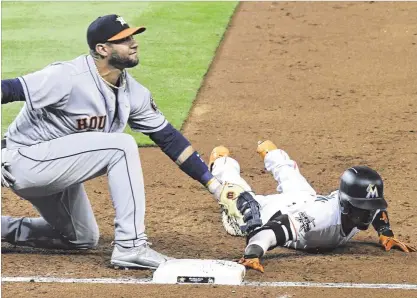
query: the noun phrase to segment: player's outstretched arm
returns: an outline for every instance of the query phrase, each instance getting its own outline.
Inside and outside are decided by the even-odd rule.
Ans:
[[[279,210],[266,224],[259,228],[255,228],[254,230],[250,231],[247,237],[247,245],[243,257],[238,262],[246,267],[262,272],[264,272],[264,268],[260,261],[261,257],[265,254],[265,252],[279,246],[283,246],[287,241],[292,241],[294,236],[298,232],[292,227],[291,220],[287,214],[282,214]]]
[[[172,160],[179,166],[182,171],[192,178],[198,181],[202,184],[214,195],[217,200],[219,200],[221,188],[221,183],[212,175],[204,161],[200,157],[197,151],[195,151],[188,140],[177,130],[169,123],[161,130],[148,135],[161,149]]]
[[[379,242],[386,251],[390,251],[393,248],[397,248],[405,252],[417,252],[416,248],[413,247],[395,238],[389,222],[388,214],[386,210],[381,210],[377,212],[377,213],[372,223],[373,226],[377,232],[379,237]]]

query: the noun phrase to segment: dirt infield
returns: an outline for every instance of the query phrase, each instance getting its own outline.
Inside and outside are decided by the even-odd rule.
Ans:
[[[263,171],[262,162],[255,153],[257,140],[269,138],[290,154],[298,163],[302,172],[318,192],[326,193],[337,187],[339,175],[350,165],[365,164],[378,169],[384,179],[392,227],[398,237],[417,246],[417,179],[417,100],[417,22],[417,3],[407,2],[392,3],[386,2],[289,2],[245,2],[240,4],[196,100],[190,116],[182,131],[207,162],[212,147],[222,144],[229,147],[233,156],[241,163],[242,174],[258,194],[275,192],[275,181]],[[144,170],[147,198],[147,231],[155,249],[176,258],[201,258],[234,259],[240,256],[244,248],[244,239],[227,236],[220,223],[219,208],[204,188],[181,172],[158,148],[142,148],[140,152]],[[264,262],[266,274],[249,271],[245,279],[256,281],[291,281],[417,284],[417,255],[394,251],[386,253],[377,244],[376,231],[370,230],[360,234],[345,247],[325,255],[317,255],[280,249],[269,252]],[[46,251],[2,245],[2,276],[104,277],[151,277],[151,271],[117,271],[108,267],[112,247],[114,213],[109,196],[106,177],[101,177],[85,184],[102,234],[99,249],[87,252]],[[162,286],[121,286],[46,284],[2,284],[3,297],[69,297],[112,296],[129,297],[144,296],[184,297],[192,294],[204,297],[245,297],[278,295],[320,297],[324,295],[338,297],[364,296],[364,290],[283,288],[277,289],[214,287],[196,287]],[[2,190],[2,214],[21,216],[37,216],[31,205],[6,190]],[[391,297],[417,297],[416,291],[388,290]],[[381,291],[367,290],[366,297],[381,297]]]

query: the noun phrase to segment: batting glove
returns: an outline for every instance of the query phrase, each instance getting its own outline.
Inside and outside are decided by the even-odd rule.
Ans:
[[[253,269],[258,271],[262,273],[264,273],[264,268],[262,264],[260,263],[260,259],[258,258],[248,258],[242,257],[238,262],[238,263],[243,265],[247,268]]]
[[[385,251],[390,251],[393,247],[397,247],[398,248],[404,252],[416,252],[417,250],[417,249],[393,237],[389,237],[382,235],[380,235],[379,239],[379,243],[384,247]]]

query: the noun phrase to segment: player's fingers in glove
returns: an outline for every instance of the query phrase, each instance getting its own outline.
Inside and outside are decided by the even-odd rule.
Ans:
[[[393,247],[397,247],[398,248],[404,252],[416,252],[417,250],[417,249],[405,243],[404,243],[397,239],[392,237],[388,237],[381,235],[380,238],[380,242],[385,249],[386,251],[390,251]]]
[[[255,258],[245,259],[243,256],[238,262],[238,263],[243,265],[247,268],[250,268],[262,272],[260,273],[264,273],[264,268],[262,264],[260,262],[259,258]]]
[[[394,242],[392,246],[392,247],[396,247],[398,248],[404,252],[416,252],[416,248],[413,247],[407,244],[403,243],[399,241],[400,242]]]
[[[408,252],[417,252],[417,248],[414,247],[407,244],[404,244],[407,250],[408,249],[407,253]]]

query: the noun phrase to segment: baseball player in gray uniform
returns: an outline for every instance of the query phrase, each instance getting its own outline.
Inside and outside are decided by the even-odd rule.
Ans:
[[[17,245],[46,248],[73,249],[92,249],[98,244],[99,230],[83,185],[85,181],[107,173],[111,197],[115,211],[115,233],[114,248],[110,263],[118,267],[155,269],[169,258],[149,247],[144,225],[145,207],[144,183],[137,145],[133,137],[123,132],[128,123],[133,130],[146,134],[187,174],[207,187],[217,197],[222,185],[210,172],[206,165],[184,136],[172,126],[158,109],[149,90],[136,81],[125,69],[138,65],[138,45],[133,36],[145,31],[145,27],[130,27],[122,17],[114,14],[100,17],[91,23],[87,31],[87,40],[91,54],[81,56],[71,61],[53,63],[41,70],[13,79],[2,80],[2,104],[15,101],[26,101],[15,121],[9,126],[2,151],[2,185],[10,188],[19,196],[31,202],[42,216],[37,218],[16,218],[2,215],[1,228],[2,240]]]
[[[278,193],[269,195],[256,195],[248,184],[240,175],[240,167],[237,161],[231,157],[228,149],[223,146],[216,147],[212,151],[209,164],[215,177],[223,181],[227,181],[220,197],[220,204],[231,213],[235,215],[235,221],[223,222],[226,229],[231,235],[236,235],[235,230],[241,228],[247,235],[247,245],[243,257],[238,261],[249,268],[264,272],[260,259],[267,251],[279,246],[283,246],[301,250],[314,251],[330,250],[345,244],[361,230],[366,230],[372,224],[378,234],[380,244],[388,251],[395,246],[405,252],[416,252],[415,248],[395,238],[388,219],[387,206],[383,192],[383,181],[379,174],[371,168],[364,166],[357,166],[347,169],[341,177],[340,188],[327,196],[317,195],[315,191],[301,174],[296,162],[292,160],[286,152],[278,148],[269,140],[258,144],[257,150],[264,162],[265,169],[271,173],[278,184],[277,189]]]

